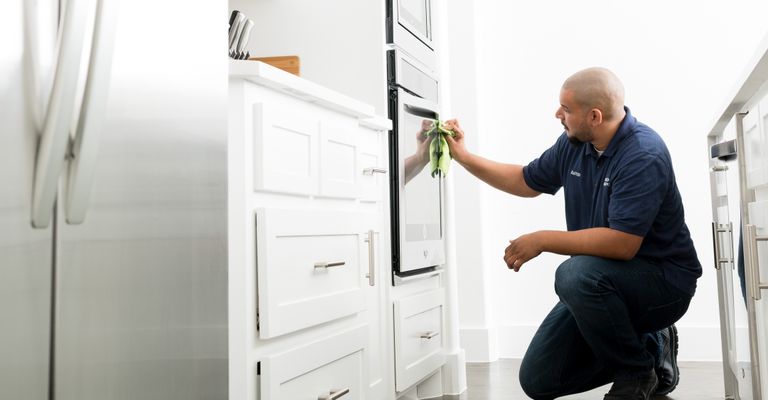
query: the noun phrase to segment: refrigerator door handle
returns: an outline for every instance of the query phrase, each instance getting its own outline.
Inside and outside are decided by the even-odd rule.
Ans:
[[[69,0],[66,5],[57,44],[58,54],[51,93],[36,154],[31,211],[31,223],[34,228],[47,228],[50,222],[57,191],[59,177],[65,161],[65,154],[69,139],[69,132],[73,119],[78,79],[80,71],[82,50],[84,43],[87,10],[82,0]]]
[[[111,77],[112,59],[117,21],[119,0],[98,0],[89,65],[84,96],[73,144],[67,176],[64,208],[66,223],[71,224],[79,224],[84,221],[95,173],[98,150],[99,137],[104,125],[108,93]]]

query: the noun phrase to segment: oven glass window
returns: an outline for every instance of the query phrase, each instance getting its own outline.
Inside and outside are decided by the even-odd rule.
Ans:
[[[404,115],[404,124],[403,129],[399,129],[400,140],[403,141],[404,155],[404,170],[405,226],[404,233],[406,241],[436,240],[441,238],[441,179],[439,175],[431,176],[429,164],[429,145],[430,139],[423,136],[423,132],[432,124],[433,119],[426,119],[422,116],[411,114],[406,111]]]
[[[431,40],[431,35],[429,29],[429,0],[399,0],[399,19],[402,24],[414,34],[428,40]]]

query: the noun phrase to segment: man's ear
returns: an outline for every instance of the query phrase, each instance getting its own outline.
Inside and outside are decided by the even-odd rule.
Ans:
[[[594,127],[598,126],[599,125],[603,122],[603,116],[602,111],[596,108],[594,108],[590,110],[589,117],[589,123]]]

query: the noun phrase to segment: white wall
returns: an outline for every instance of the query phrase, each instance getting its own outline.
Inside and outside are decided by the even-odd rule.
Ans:
[[[457,277],[460,285],[459,312],[461,335],[461,348],[471,350],[465,354],[468,361],[498,358],[497,343],[491,293],[487,289],[491,284],[488,271],[492,265],[484,259],[486,238],[482,223],[485,207],[485,193],[481,183],[456,165],[448,175],[454,193],[456,245]],[[447,41],[448,45],[442,47],[443,89],[443,112],[448,115],[454,114],[454,110],[462,110],[454,115],[462,115],[462,124],[465,129],[475,131],[479,130],[478,65],[472,61],[477,58],[476,47],[478,31],[475,24],[475,3],[464,0],[447,0],[448,25],[446,37],[437,39]],[[480,151],[480,138],[468,145],[471,151]],[[452,21],[462,21],[453,25]]]
[[[561,82],[576,70],[591,66],[609,67],[625,82],[626,102],[636,117],[659,132],[670,148],[690,230],[705,271],[687,315],[677,324],[681,335],[680,358],[688,360],[720,360],[717,290],[712,265],[709,192],[705,136],[736,80],[767,30],[764,20],[768,10],[765,0],[616,2],[611,0],[526,2],[491,0],[477,3],[473,12],[450,12],[450,26],[461,32],[463,24],[476,25],[476,41],[471,44],[472,36],[451,44],[452,113],[467,125],[469,147],[482,155],[500,161],[525,164],[549,147],[563,130],[554,116]],[[516,198],[475,183],[457,166],[456,173],[457,236],[460,284],[460,315],[462,332],[471,335],[478,327],[498,333],[498,344],[462,340],[469,361],[494,360],[496,352],[476,351],[475,346],[491,348],[497,345],[499,357],[521,357],[536,327],[556,301],[553,286],[553,272],[564,257],[544,254],[528,263],[519,273],[508,271],[501,258],[508,240],[537,229],[565,229],[561,194],[554,197],[543,195],[533,200]],[[449,7],[470,7],[463,2],[452,0]],[[457,92],[458,87],[477,85]],[[464,20],[475,13],[473,21]]]

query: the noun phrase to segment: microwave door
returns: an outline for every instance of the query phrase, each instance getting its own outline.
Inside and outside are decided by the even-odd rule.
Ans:
[[[396,0],[397,4],[397,15],[398,23],[409,31],[427,46],[432,47],[431,18],[431,0]]]
[[[398,206],[397,231],[399,238],[399,264],[395,269],[398,274],[416,273],[420,270],[437,266],[444,263],[445,257],[442,228],[443,214],[443,182],[440,175],[432,176],[429,164],[429,138],[424,137],[424,130],[439,117],[436,104],[412,95],[399,88],[398,99],[396,136],[398,145]]]

